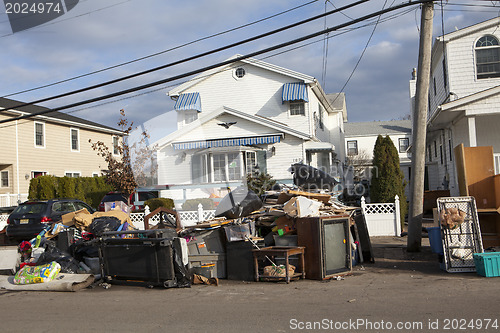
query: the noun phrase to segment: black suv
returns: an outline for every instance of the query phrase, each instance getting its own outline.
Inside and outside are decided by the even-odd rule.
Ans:
[[[7,222],[8,224],[6,232],[8,237],[20,240],[30,240],[42,231],[48,225],[52,223],[56,223],[60,221],[62,215],[85,208],[92,214],[94,210],[84,202],[76,199],[52,199],[45,201],[27,201],[19,205],[9,216]]]

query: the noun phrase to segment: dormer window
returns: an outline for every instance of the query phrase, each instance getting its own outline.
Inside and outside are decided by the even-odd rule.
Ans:
[[[482,79],[500,77],[500,48],[498,40],[495,36],[488,35],[482,37],[476,42],[475,47],[476,63],[477,75],[477,79]]]

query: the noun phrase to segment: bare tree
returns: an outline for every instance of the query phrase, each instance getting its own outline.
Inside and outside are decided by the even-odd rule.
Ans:
[[[372,166],[372,160],[368,151],[364,150],[360,150],[357,155],[349,154],[346,159],[346,164],[348,168],[352,169],[353,173],[354,181],[359,181],[363,179],[369,178],[369,174],[367,170]]]

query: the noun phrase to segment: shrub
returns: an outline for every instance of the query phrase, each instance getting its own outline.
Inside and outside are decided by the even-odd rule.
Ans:
[[[276,184],[276,180],[274,180],[272,176],[267,173],[257,171],[252,173],[247,174],[246,180],[248,189],[254,192],[260,196],[266,191],[270,190]]]
[[[151,212],[160,207],[164,207],[168,209],[174,209],[175,205],[173,200],[169,198],[154,198],[152,199],[146,200],[144,204],[148,206],[149,206]]]
[[[399,195],[401,218],[401,222],[403,225],[405,218],[407,211],[407,203],[405,193],[406,182],[403,173],[400,168],[399,155],[397,150],[392,140],[389,136],[383,137],[379,134],[374,148],[372,176],[370,191],[370,196],[371,202],[378,203],[385,203],[394,202],[395,195]]]
[[[208,198],[197,198],[195,199],[189,199],[184,202],[182,206],[182,210],[189,211],[196,211],[198,210],[198,206],[201,202],[204,210],[211,210],[215,209],[215,205],[212,199]]]

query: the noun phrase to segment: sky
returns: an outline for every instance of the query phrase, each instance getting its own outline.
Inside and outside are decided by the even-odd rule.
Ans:
[[[26,102],[30,102],[108,81],[166,64],[242,40],[352,3],[352,1],[268,0],[80,0],[73,9],[52,21],[26,30],[13,33],[5,11],[4,3],[0,2],[0,78],[0,96]],[[417,67],[420,18],[421,12],[418,4],[383,15],[377,25],[375,18],[329,34],[326,44],[323,36],[273,52],[255,58],[317,78],[327,93],[345,92],[349,122],[401,119],[409,114],[409,84],[412,68]],[[111,85],[39,104],[50,108],[59,107],[171,77],[223,61],[236,54],[247,54],[337,25],[407,1],[399,0],[372,0],[358,6],[272,36],[192,61]],[[120,109],[125,109],[127,119],[137,126],[154,119],[162,118],[165,135],[176,129],[176,116],[172,101],[167,95],[168,90],[190,79],[186,78],[112,99],[62,111],[83,118],[117,128]],[[466,27],[500,15],[500,1],[449,1],[435,1],[434,36]],[[157,53],[162,54],[104,71],[100,70]],[[210,38],[206,37],[245,25],[249,26]],[[99,73],[68,80],[95,71]],[[273,16],[256,24],[247,24]],[[67,81],[60,84],[50,85],[59,81]],[[45,85],[51,86],[40,89],[34,89]]]

